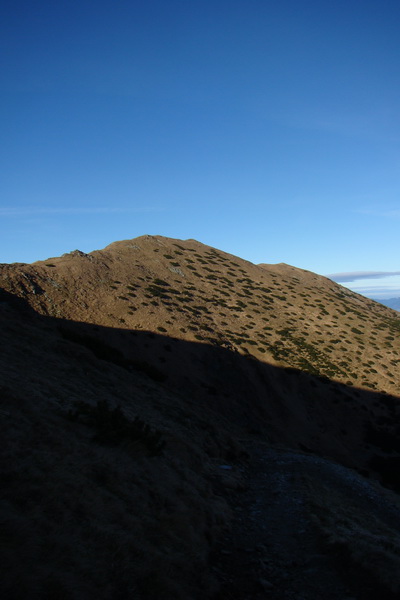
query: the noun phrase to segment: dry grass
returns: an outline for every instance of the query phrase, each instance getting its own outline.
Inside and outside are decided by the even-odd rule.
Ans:
[[[309,501],[310,511],[321,536],[322,545],[332,553],[340,564],[355,576],[359,576],[368,581],[379,590],[380,595],[384,593],[396,595],[400,593],[400,534],[398,528],[389,525],[386,518],[371,506],[364,505],[362,500],[356,492],[342,489],[338,486],[329,486],[315,480],[308,479]],[[377,497],[381,496],[384,511],[385,503],[385,494],[378,487],[376,491]],[[399,499],[393,494],[390,498],[391,502],[399,507]]]
[[[221,457],[211,427],[209,443],[205,446],[196,414],[186,413],[192,424],[192,430],[175,421],[181,400],[143,375],[130,373],[80,352],[75,346],[63,341],[52,327],[45,328],[42,321],[5,308],[7,318],[3,322],[3,340],[6,350],[0,365],[1,380],[5,383],[0,389],[1,413],[1,529],[2,597],[16,600],[22,598],[84,600],[95,598],[193,599],[206,597],[215,584],[207,566],[210,545],[229,523],[230,511],[225,499],[215,493],[213,482]],[[150,456],[146,444],[107,444],[95,439],[93,428],[81,419],[70,420],[69,412],[79,397],[96,407],[96,398],[107,398],[111,406],[119,406],[133,418],[136,414],[154,430],[161,428],[166,445],[161,454]],[[230,435],[221,431],[220,443]],[[156,403],[163,404],[163,414],[157,410]]]
[[[47,598],[49,581],[61,580],[68,598],[121,598],[136,593],[135,597],[159,598],[161,591],[164,598],[190,598],[192,591],[184,587],[185,582],[197,581],[199,590],[204,589],[204,576],[209,543],[225,523],[229,513],[224,502],[215,497],[204,473],[198,474],[171,454],[152,458],[130,454],[121,449],[104,447],[92,442],[86,431],[79,431],[67,422],[55,422],[44,412],[41,420],[36,419],[30,431],[21,426],[20,440],[15,432],[12,445],[3,434],[3,444],[13,451],[2,455],[3,478],[2,545],[3,597],[24,597]],[[178,583],[170,591],[173,580]]]
[[[85,255],[79,252],[33,265],[0,265],[0,284],[4,289],[0,311],[2,334],[1,386],[0,390],[2,499],[1,526],[2,596],[10,600],[23,598],[83,600],[133,597],[138,600],[195,600],[210,597],[215,585],[207,559],[211,547],[230,522],[229,495],[241,483],[234,473],[221,475],[218,464],[238,465],[243,458],[239,438],[252,436],[325,454],[355,467],[366,467],[372,451],[366,445],[366,422],[378,423],[380,437],[393,428],[399,416],[398,400],[380,392],[398,393],[399,369],[399,321],[396,313],[346,290],[324,278],[284,265],[258,266],[190,240],[183,242],[160,237],[146,236]],[[342,498],[321,487],[314,509],[322,529],[348,548],[353,560],[366,565],[370,559],[377,563],[377,576],[389,587],[389,570],[397,565],[398,540],[378,522],[366,528],[362,521],[369,515],[342,508]],[[119,406],[130,423],[136,419],[161,435],[166,444],[163,452],[150,457],[144,443],[106,445],[96,440],[89,422],[67,419],[69,411],[81,401],[90,406],[106,400],[111,408]]]
[[[398,313],[351,291],[321,276],[283,264],[258,266],[193,240],[182,241],[156,236],[143,236],[136,239],[112,244],[103,250],[87,254],[75,253],[28,265],[0,266],[0,282],[6,290],[25,298],[35,309],[44,314],[111,327],[164,333],[170,337],[228,347],[242,354],[270,364],[290,366],[360,388],[399,394],[400,366],[400,319]]]

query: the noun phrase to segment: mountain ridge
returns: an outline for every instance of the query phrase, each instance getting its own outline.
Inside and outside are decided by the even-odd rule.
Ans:
[[[375,299],[375,301],[380,303],[394,310],[399,311],[400,311],[400,298],[399,298],[393,297],[395,298],[381,299]]]
[[[75,252],[29,265],[10,266],[10,274],[19,272],[22,278],[14,288],[11,282],[15,274],[4,281],[4,265],[2,269],[4,288],[26,297],[36,309],[52,316],[79,318],[98,324],[131,327],[161,327],[179,339],[207,339],[207,328],[212,324],[214,343],[224,343],[274,364],[285,364],[350,382],[353,374],[349,367],[353,362],[378,363],[379,368],[375,374],[366,366],[361,380],[354,378],[354,384],[398,393],[399,369],[395,352],[382,342],[385,358],[374,357],[371,350],[385,329],[391,338],[399,330],[398,314],[319,275],[287,265],[256,265],[192,240],[186,242],[158,236],[142,236],[133,240],[114,242],[104,249],[85,254]],[[336,358],[335,346],[345,340],[349,347],[341,345],[341,351],[352,361]],[[341,330],[341,341],[333,332],[342,321],[350,331]],[[382,320],[373,329],[367,325],[373,314]],[[394,378],[386,377],[385,368],[392,362]],[[362,339],[370,338],[371,347],[367,349]],[[330,316],[324,302],[334,307]],[[303,311],[309,315],[306,323]],[[250,330],[256,339],[251,339]]]
[[[159,236],[143,236],[88,253],[77,251],[29,264],[0,265],[0,316],[3,334],[3,352],[0,363],[5,507],[2,518],[9,535],[2,557],[5,570],[4,597],[51,597],[61,592],[67,600],[119,597],[184,600],[223,597],[224,582],[236,577],[233,566],[240,563],[218,559],[232,551],[223,541],[235,528],[235,507],[252,512],[245,498],[253,462],[251,447],[268,448],[279,463],[291,448],[300,461],[302,454],[330,459],[371,482],[396,505],[399,489],[399,315],[316,274],[286,265],[257,265],[193,240],[175,240]],[[389,541],[383,525],[379,525],[383,541],[377,542],[375,524],[382,518],[376,513],[363,534],[364,551],[354,545],[352,534],[341,533],[340,543],[353,557],[361,582],[357,598],[366,599],[360,576],[372,551],[377,558],[366,566],[389,594],[400,590],[400,580],[387,581],[385,549]],[[355,508],[345,518],[322,488],[318,498],[309,498],[323,536],[328,535],[326,558],[335,547],[337,519],[349,519],[353,528],[360,518]],[[286,598],[280,584],[284,569],[270,555],[270,575],[276,587],[270,598]],[[307,470],[308,485],[290,488],[294,495],[319,487]],[[243,572],[258,585],[258,567],[248,565]],[[393,532],[390,542],[400,554],[400,533]],[[16,550],[24,544],[25,554],[19,565],[14,559]],[[348,505],[353,506],[350,490],[346,490]],[[220,557],[211,564],[212,551]],[[287,556],[287,569],[294,557]]]

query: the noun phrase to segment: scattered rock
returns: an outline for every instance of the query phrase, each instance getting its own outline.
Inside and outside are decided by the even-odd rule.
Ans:
[[[263,578],[259,578],[259,583],[263,590],[267,591],[271,590],[274,586],[272,583],[267,580]]]

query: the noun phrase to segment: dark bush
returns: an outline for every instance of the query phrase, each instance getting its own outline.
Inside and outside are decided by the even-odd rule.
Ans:
[[[70,420],[81,422],[93,429],[94,431],[93,441],[101,444],[115,446],[123,444],[127,447],[135,447],[140,444],[145,449],[149,456],[160,456],[166,443],[161,438],[161,433],[158,431],[152,431],[149,425],[137,417],[133,421],[127,418],[119,406],[111,409],[106,400],[100,400],[95,406],[83,401],[75,402],[74,409],[69,411],[68,416]]]

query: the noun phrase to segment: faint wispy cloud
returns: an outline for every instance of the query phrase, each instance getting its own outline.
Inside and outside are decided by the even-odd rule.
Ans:
[[[373,299],[380,300],[398,298],[400,297],[400,286],[380,286],[378,287],[361,287],[357,290],[353,290],[360,294]]]
[[[132,208],[126,207],[78,207],[62,208],[40,207],[0,207],[0,217],[23,217],[61,215],[77,215],[114,214],[138,213],[145,212],[154,212],[162,210],[161,208],[152,206]]]
[[[329,274],[325,276],[338,283],[348,282],[352,282],[358,280],[375,279],[379,279],[387,277],[396,276],[400,275],[400,271],[391,272],[371,271],[360,271],[356,272],[339,273]]]
[[[384,140],[388,142],[397,142],[398,138],[393,132],[394,128],[392,123],[397,122],[397,114],[390,108],[386,110],[351,111],[323,110],[312,107],[286,116],[286,120],[289,125],[299,128],[348,137],[360,137],[366,139]]]
[[[393,219],[400,218],[400,209],[386,209],[388,210],[366,208],[364,209],[355,209],[353,212],[355,213],[374,216],[374,217],[395,218]]]

